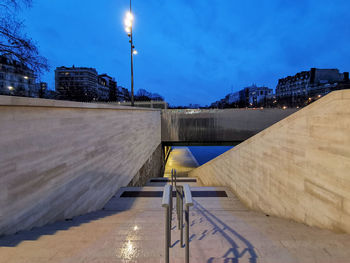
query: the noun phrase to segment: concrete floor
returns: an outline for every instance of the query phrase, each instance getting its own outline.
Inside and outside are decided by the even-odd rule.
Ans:
[[[69,221],[60,222],[5,237],[0,238],[0,263],[41,263],[45,262],[64,263],[164,262],[164,210],[161,206],[161,198],[120,198],[124,190],[161,191],[164,187],[148,183],[149,186],[141,188],[123,188],[108,202],[103,210],[74,218]],[[302,263],[327,262],[350,262],[350,235],[344,234],[338,234],[286,220],[273,217],[247,209],[228,188],[218,187],[197,187],[192,183],[192,191],[205,191],[224,190],[229,197],[210,197],[194,198],[195,206],[190,209],[190,262],[258,262],[273,263],[298,262]],[[172,245],[170,252],[170,262],[184,262],[185,249],[180,247],[179,240],[179,232],[176,228],[175,210],[173,216]]]
[[[164,177],[171,177],[171,170],[175,168],[177,172],[177,176],[184,177],[188,176],[188,172],[199,166],[195,158],[187,147],[173,147],[173,148],[169,156],[165,169],[164,173]]]

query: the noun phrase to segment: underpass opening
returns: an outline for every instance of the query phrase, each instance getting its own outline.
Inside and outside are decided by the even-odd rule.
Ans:
[[[234,141],[236,142],[226,142],[212,142],[208,143],[198,142],[163,142],[163,146],[167,149],[170,149],[166,162],[165,166],[164,177],[171,177],[171,172],[174,168],[176,170],[179,177],[187,177],[189,172],[194,169],[206,163],[224,153],[230,150],[241,142]]]

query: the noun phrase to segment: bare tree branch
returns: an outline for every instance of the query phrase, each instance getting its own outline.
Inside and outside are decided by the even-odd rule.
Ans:
[[[49,68],[47,59],[41,56],[37,47],[33,40],[24,33],[23,32],[23,22],[17,18],[16,14],[20,8],[26,8],[30,7],[32,0],[0,0],[0,55],[4,55],[19,61],[33,70],[38,74],[48,70]]]
[[[0,4],[1,6],[5,6],[9,8],[19,9],[19,8],[23,7],[27,8],[31,7],[32,4],[32,0],[1,0]]]

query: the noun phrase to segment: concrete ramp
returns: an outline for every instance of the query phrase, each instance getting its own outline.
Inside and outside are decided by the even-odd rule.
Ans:
[[[350,233],[350,179],[349,175],[350,167],[350,90],[342,90],[333,92],[245,141],[226,153],[190,172],[189,176],[198,178],[203,185],[212,186],[227,186],[250,208],[261,211],[267,214],[290,219],[310,225],[342,232]]]
[[[171,170],[175,168],[177,172],[177,176],[182,177],[187,177],[189,172],[200,165],[187,147],[173,147],[170,154],[167,162],[165,167],[164,176],[170,178],[171,176]]]
[[[162,191],[163,187],[154,186],[145,187],[133,187],[121,188],[115,196],[105,205],[103,210],[98,211],[28,231],[23,231],[15,235],[0,237],[0,262],[17,263],[103,263],[139,262],[145,263],[164,262],[164,210],[161,206],[162,197],[122,197],[124,193],[132,191],[147,192]],[[190,210],[190,263],[205,262],[211,263],[218,262],[245,262],[256,263],[277,262],[290,263],[333,262],[342,263],[349,262],[350,252],[350,236],[331,233],[325,230],[321,230],[249,210],[239,200],[227,187],[190,187],[193,196],[200,192],[207,192],[207,196],[193,197],[194,205]],[[179,239],[180,235],[177,225],[176,213],[174,209],[171,236],[170,262],[184,262],[185,248],[181,247]],[[210,193],[226,191],[227,197],[211,197]]]

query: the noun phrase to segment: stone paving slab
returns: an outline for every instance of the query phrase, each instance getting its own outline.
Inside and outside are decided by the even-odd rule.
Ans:
[[[160,206],[160,198],[132,198],[128,201],[134,204],[127,209],[126,198],[113,197],[106,207],[112,207],[116,210],[104,210],[74,218],[70,221],[58,222],[41,228],[37,228],[11,236],[0,238],[0,263],[11,263],[16,262],[35,263],[48,262],[57,263],[110,262],[164,262],[164,210]],[[350,236],[345,234],[338,234],[266,215],[246,209],[242,210],[242,205],[230,192],[228,198],[199,198],[194,200],[195,204],[190,211],[190,236],[191,262],[269,262],[349,262],[350,254]],[[170,251],[171,262],[184,262],[185,249],[180,247],[179,240],[179,232],[173,211],[172,247]],[[192,188],[193,192],[203,188]],[[208,188],[212,190],[217,190],[223,188]],[[156,189],[147,187],[142,190]]]

